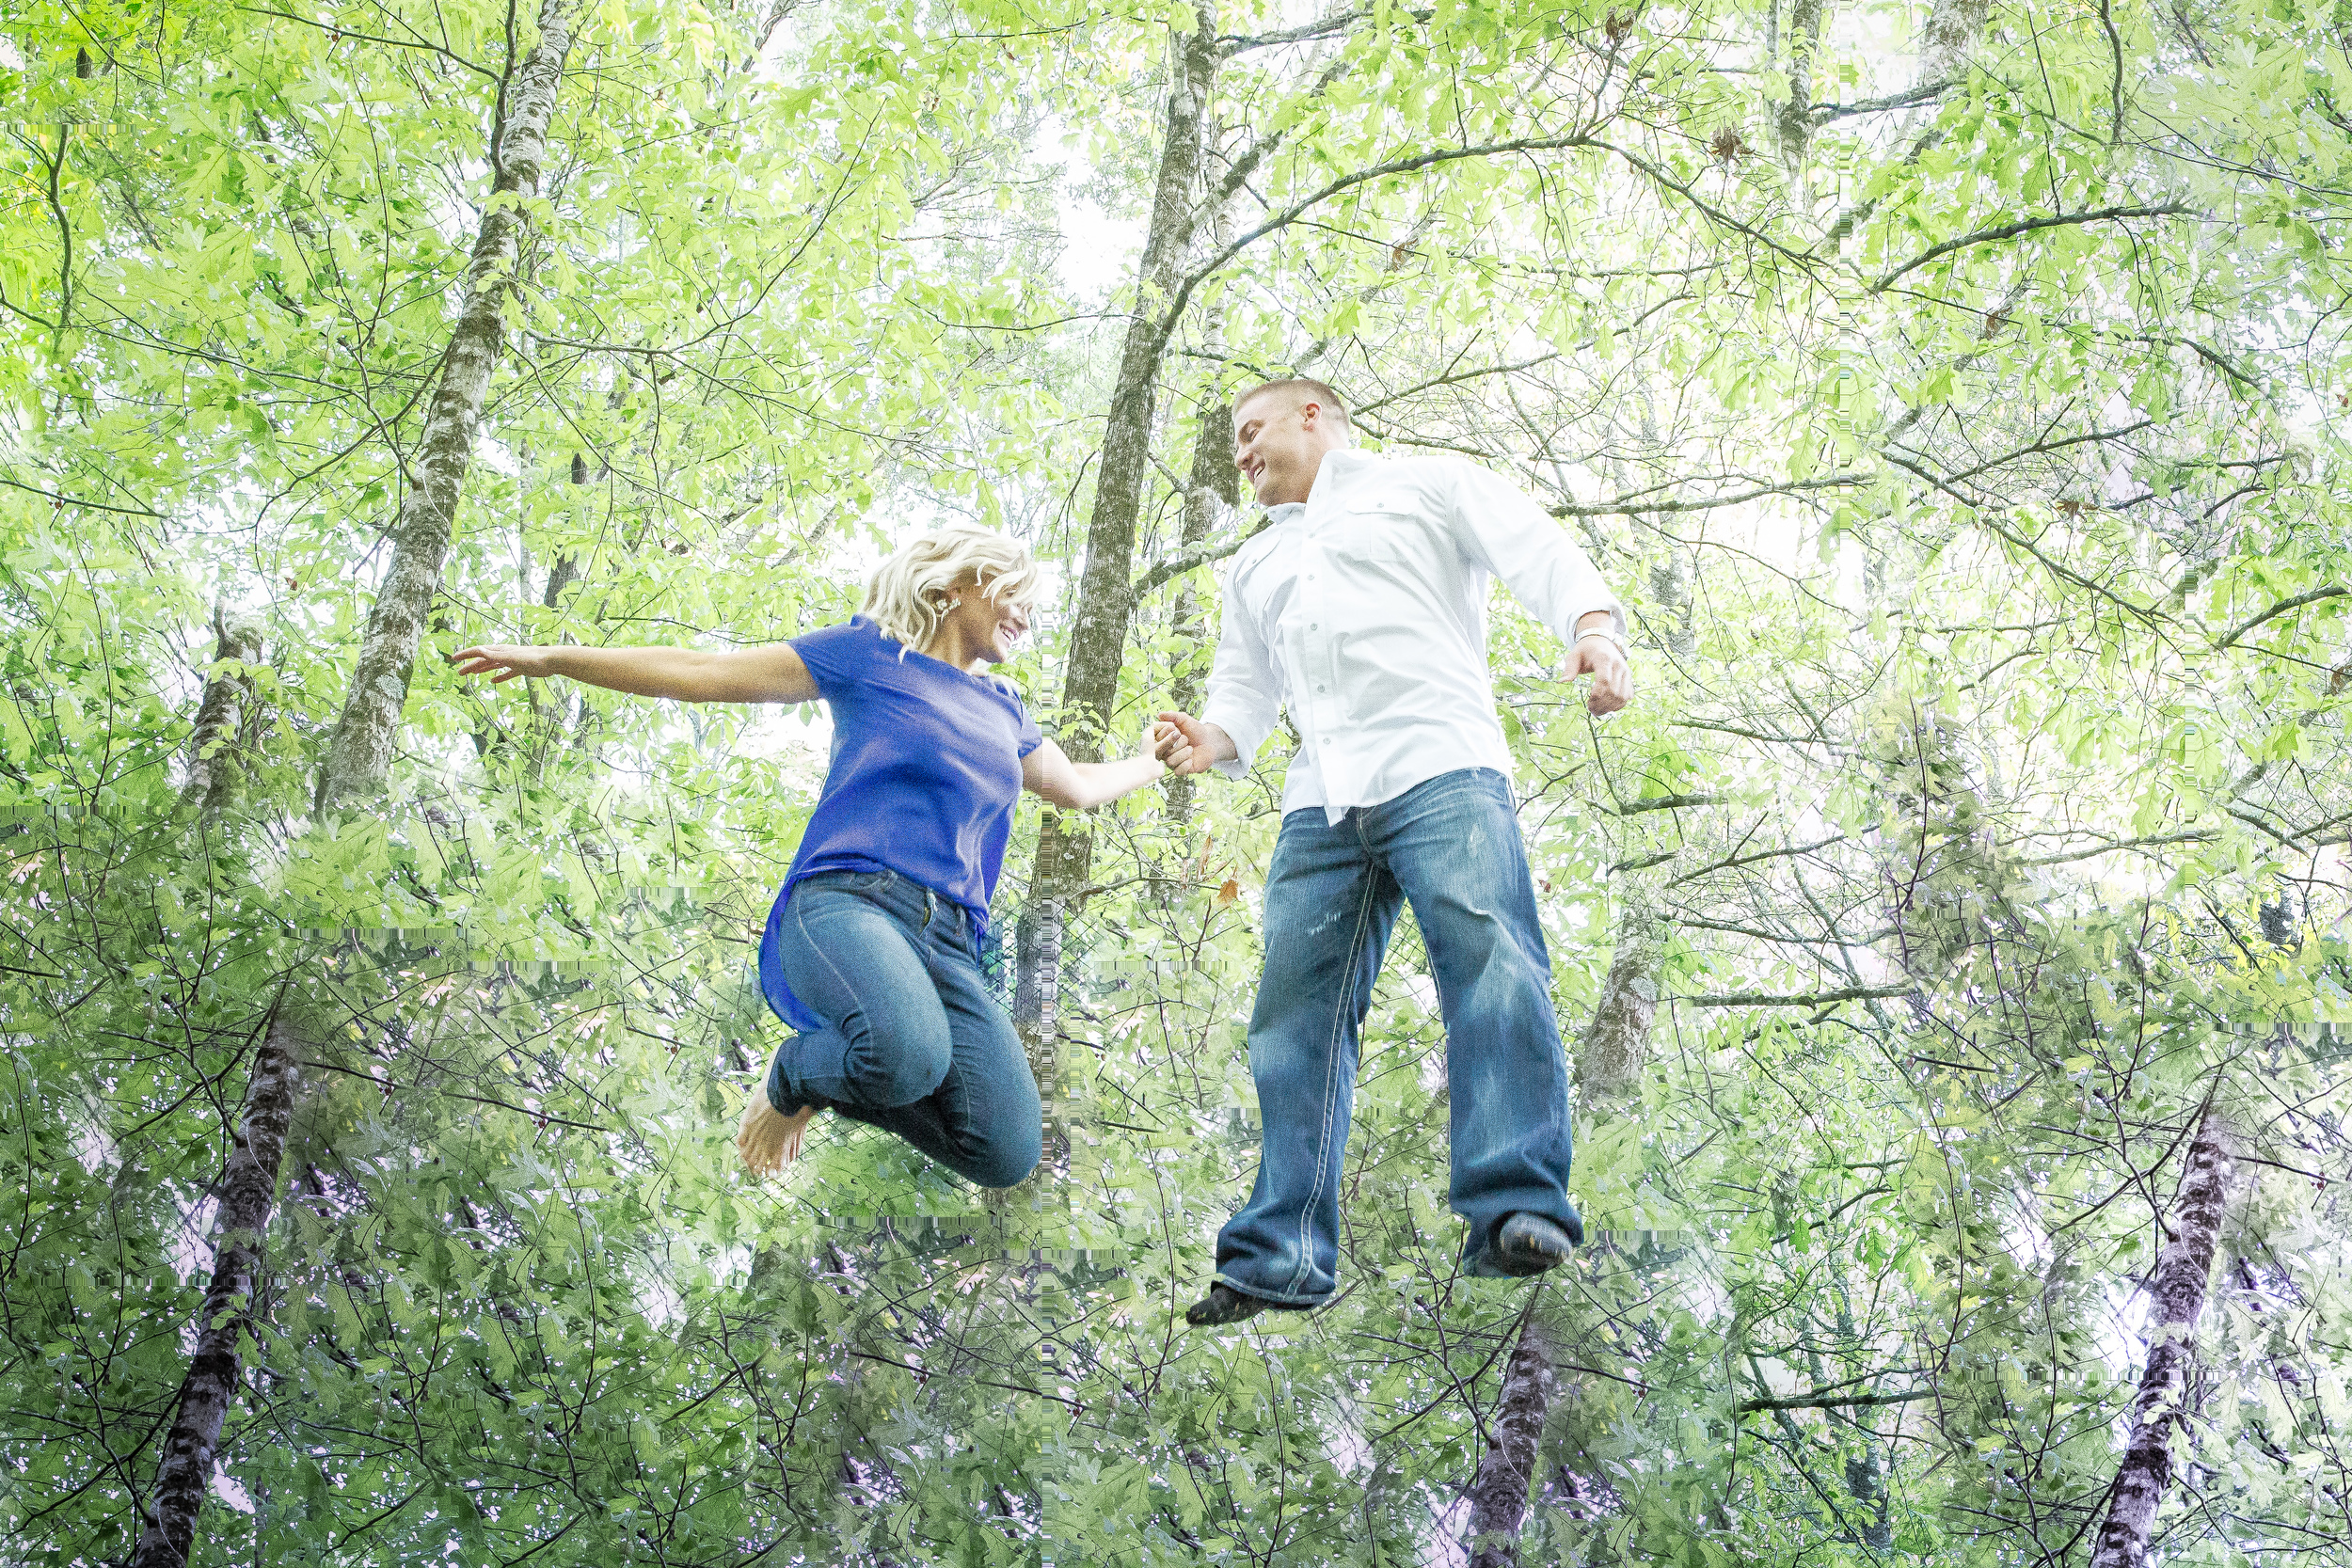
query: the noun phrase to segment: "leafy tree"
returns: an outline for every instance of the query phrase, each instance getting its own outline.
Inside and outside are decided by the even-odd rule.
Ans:
[[[2331,11],[2268,7],[1612,8],[1508,0],[1438,11],[965,5],[21,4],[6,20],[0,353],[0,1556],[8,1560],[1080,1562],[2241,1562],[2312,1552],[2344,1534],[2346,1305],[2345,504],[2341,460],[2344,40]],[[1343,1298],[1222,1338],[1180,1327],[1256,1152],[1243,1041],[1281,769],[1021,826],[1010,997],[1048,1079],[1055,1158],[1020,1192],[984,1199],[884,1140],[833,1125],[783,1183],[745,1181],[726,1136],[775,1039],[745,965],[822,772],[822,729],[550,690],[464,690],[435,656],[475,640],[767,641],[841,617],[880,546],[935,516],[1008,526],[1066,563],[1064,603],[1014,670],[1076,755],[1198,694],[1221,562],[1258,524],[1223,461],[1231,393],[1294,370],[1337,381],[1369,443],[1471,455],[1539,494],[1618,584],[1635,623],[1641,699],[1597,725],[1561,687],[1549,635],[1498,598],[1491,652],[1580,1083],[1576,1195],[1596,1234],[1575,1267],[1534,1286],[1458,1279],[1443,1190],[1446,1073],[1431,984],[1408,933],[1375,995],[1351,1152]]]

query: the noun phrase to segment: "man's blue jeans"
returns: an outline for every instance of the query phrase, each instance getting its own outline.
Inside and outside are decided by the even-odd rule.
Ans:
[[[1452,1153],[1451,1208],[1470,1222],[1463,1263],[1473,1275],[1500,1274],[1486,1258],[1503,1219],[1521,1210],[1549,1217],[1581,1242],[1582,1224],[1565,1193],[1571,1156],[1566,1063],[1550,1000],[1549,960],[1508,781],[1489,768],[1443,773],[1380,805],[1352,809],[1333,827],[1318,806],[1284,816],[1264,894],[1264,970],[1249,1029],[1250,1065],[1259,1098],[1264,1148],[1251,1197],[1219,1233],[1216,1277],[1238,1291],[1282,1304],[1312,1307],[1336,1289],[1340,1185],[1359,1058],[1359,1033],[1399,909],[1409,899],[1433,969],[1447,1035]]]
[[[766,1091],[772,1105],[787,1114],[814,1103],[894,1133],[926,1155],[983,1187],[1009,1187],[1026,1178],[1041,1155],[1041,1098],[1018,1036],[979,974],[969,920],[958,907],[893,872],[819,872],[794,887],[779,927],[779,955],[792,993],[828,1023],[785,1041],[772,1062]]]

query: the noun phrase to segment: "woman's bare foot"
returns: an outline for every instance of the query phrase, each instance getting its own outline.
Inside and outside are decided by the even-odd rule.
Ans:
[[[817,1109],[809,1105],[787,1117],[775,1109],[762,1087],[755,1089],[744,1110],[735,1143],[746,1168],[755,1177],[770,1177],[799,1157],[806,1129]]]

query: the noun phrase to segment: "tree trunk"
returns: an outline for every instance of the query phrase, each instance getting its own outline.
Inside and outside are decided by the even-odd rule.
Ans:
[[[1519,1526],[1527,1517],[1527,1492],[1536,1471],[1536,1450],[1555,1386],[1555,1349],[1550,1333],[1532,1308],[1503,1370],[1503,1398],[1496,1408],[1493,1437],[1470,1484],[1470,1568],[1509,1568],[1519,1561]],[[1587,1106],[1629,1097],[1642,1086],[1642,1071],[1649,1063],[1649,1029],[1659,1014],[1659,918],[1645,895],[1636,888],[1618,920],[1618,948],[1576,1054],[1576,1083]]]
[[[1958,80],[1989,17],[1992,0],[1933,0],[1921,38],[1915,85],[1921,87]]]
[[[1198,216],[1193,195],[1202,163],[1206,110],[1222,58],[1216,45],[1215,6],[1202,3],[1196,12],[1194,32],[1175,37],[1165,138],[1134,303],[1107,420],[1065,678],[1058,743],[1076,761],[1099,761],[1116,701],[1130,612],[1135,534],[1148,469],[1156,386],[1165,340],[1156,328],[1158,313],[1172,292]],[[1013,1015],[1042,1088],[1050,1098],[1058,1058],[1051,1018],[1057,994],[1064,924],[1089,879],[1091,840],[1074,815],[1048,809],[1043,816],[1030,882],[1030,899],[1017,931],[1019,976]]]
[[[1063,936],[1066,925],[1065,900],[1051,894],[1033,895],[1017,923],[1015,943],[1016,962],[1013,1013],[1042,1102],[1044,1145],[1041,1166],[1057,1169],[1067,1151],[1067,1136],[1060,1125],[1058,995]],[[1041,843],[1037,878],[1041,886],[1046,882],[1045,845]]]
[[[1663,950],[1654,909],[1638,888],[1628,897],[1620,916],[1616,948],[1593,1016],[1580,1041],[1576,1074],[1581,1099],[1588,1106],[1637,1095],[1645,1068],[1659,995],[1657,973]]]
[[[1507,1363],[1488,1449],[1469,1489],[1469,1568],[1513,1568],[1518,1561],[1518,1536],[1526,1512],[1538,1446],[1555,1379],[1553,1348],[1548,1332],[1532,1306]]]
[[[2190,1386],[2195,1368],[2196,1328],[2224,1214],[2233,1156],[2229,1127],[2218,1112],[2207,1109],[2189,1151],[2185,1171],[2150,1289],[2152,1300],[2148,1362],[2132,1407],[2130,1437],[2112,1489],[2107,1515],[2094,1541],[2090,1568],[2138,1568],[2146,1560],[2154,1517],[2171,1473],[2171,1430],[2189,1417]]]
[[[1813,60],[1819,47],[1824,21],[1824,0],[1793,0],[1788,36],[1787,99],[1780,106],[1777,126],[1780,154],[1785,165],[1793,170],[1804,163],[1815,123],[1811,110],[1813,95]]]
[[[1065,680],[1062,745],[1074,758],[1098,761],[1116,698],[1130,610],[1135,533],[1147,475],[1162,342],[1156,318],[1174,290],[1197,219],[1194,193],[1202,163],[1207,107],[1221,59],[1216,45],[1214,8],[1200,8],[1193,33],[1176,39],[1165,138],[1135,300],[1109,410]]]
[[[359,803],[380,792],[387,780],[418,647],[453,539],[455,513],[491,378],[506,346],[508,293],[513,288],[528,221],[525,202],[536,196],[560,79],[573,38],[570,0],[545,0],[538,16],[539,38],[514,77],[504,107],[503,126],[490,150],[495,178],[464,279],[459,313],[443,357],[441,376],[430,404],[392,532],[392,558],[370,613],[358,663],[318,788],[321,808]]]
[[[1221,398],[1213,409],[1205,399],[1187,480],[1179,548],[1180,557],[1201,549],[1218,521],[1239,506],[1238,470],[1231,460],[1232,447]],[[1173,616],[1178,640],[1184,645],[1184,661],[1169,691],[1173,706],[1182,712],[1198,714],[1202,697],[1209,634],[1198,594],[1188,582],[1179,587]],[[1180,826],[1188,819],[1198,781],[1194,775],[1171,777],[1167,784],[1168,817]]]
[[[222,1179],[213,1233],[215,1266],[199,1315],[197,1346],[178,1398],[176,1415],[166,1439],[154,1490],[144,1511],[146,1523],[131,1559],[131,1568],[183,1568],[189,1558],[202,1498],[214,1472],[215,1451],[227,1413],[240,1380],[240,1338],[252,1333],[251,1305],[274,1203],[279,1163],[298,1085],[302,1042],[294,1025],[281,1017],[271,1021],[254,1059],[232,1151]]]
[[[1914,81],[1915,89],[1927,89],[1959,81],[1989,18],[1991,0],[1933,0],[1922,33]],[[1935,143],[1936,108],[1931,103],[1913,107],[1898,138],[1904,150],[1895,160],[1899,166],[1912,164]],[[1823,245],[1833,247],[1840,245],[1875,212],[1880,198],[1870,195],[1844,210],[1825,233]]]
[[[255,691],[251,676],[243,670],[216,671],[204,685],[188,745],[187,777],[181,797],[183,807],[193,806],[207,824],[215,820],[233,804],[246,771],[235,755],[252,721],[248,707]],[[263,641],[259,625],[230,617],[225,609],[216,607],[215,663],[234,661],[241,666],[260,661]]]
[[[1555,1347],[1544,1323],[1531,1310],[1506,1366],[1492,1439],[1470,1489],[1469,1568],[1509,1568],[1518,1562],[1518,1543],[1536,1463],[1536,1449],[1555,1386]],[[1620,914],[1618,945],[1593,1016],[1579,1043],[1577,1079],[1583,1102],[1589,1106],[1631,1096],[1639,1090],[1658,1001],[1657,971],[1663,947],[1650,899],[1637,887]]]

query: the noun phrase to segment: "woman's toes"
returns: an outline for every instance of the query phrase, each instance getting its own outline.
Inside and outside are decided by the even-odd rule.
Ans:
[[[763,1092],[757,1092],[747,1105],[736,1139],[739,1153],[748,1170],[755,1177],[774,1175],[784,1164],[799,1158],[806,1128],[815,1114],[815,1107],[804,1107],[788,1117],[775,1110]]]

